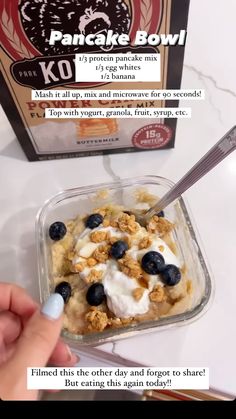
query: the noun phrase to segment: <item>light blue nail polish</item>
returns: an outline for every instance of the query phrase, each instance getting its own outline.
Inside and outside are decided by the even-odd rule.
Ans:
[[[61,315],[63,311],[64,307],[64,301],[61,295],[56,293],[53,293],[44,304],[42,307],[41,312],[42,314],[51,319],[54,320],[58,319]]]

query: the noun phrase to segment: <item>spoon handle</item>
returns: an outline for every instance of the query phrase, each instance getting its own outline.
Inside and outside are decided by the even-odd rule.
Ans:
[[[163,209],[167,206],[177,198],[194,184],[201,178],[218,164],[233,151],[236,149],[236,125],[231,130],[226,133],[184,176],[175,184],[176,185],[160,199],[155,206],[154,206],[145,214],[145,218],[149,218]]]

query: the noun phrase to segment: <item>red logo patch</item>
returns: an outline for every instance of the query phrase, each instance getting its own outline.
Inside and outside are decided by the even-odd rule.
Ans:
[[[172,137],[172,129],[166,125],[162,124],[150,124],[143,127],[136,131],[132,138],[132,142],[134,147],[144,149],[157,149],[163,147],[168,144]]]

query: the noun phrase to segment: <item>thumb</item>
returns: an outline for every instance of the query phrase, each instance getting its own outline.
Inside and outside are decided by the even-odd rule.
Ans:
[[[64,300],[60,294],[52,294],[46,302],[40,311],[36,311],[27,323],[19,339],[15,352],[18,364],[23,367],[45,367],[57,343],[62,327],[62,314],[64,306]]]

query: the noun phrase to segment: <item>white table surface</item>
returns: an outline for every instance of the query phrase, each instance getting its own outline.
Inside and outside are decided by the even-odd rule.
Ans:
[[[36,266],[34,227],[36,213],[46,199],[63,189],[139,175],[160,175],[176,181],[228,130],[236,123],[236,65],[235,50],[236,28],[235,24],[236,4],[235,0],[226,0],[223,5],[222,0],[192,0],[190,10],[188,34],[182,88],[204,88],[206,93],[206,101],[181,102],[182,106],[192,106],[192,118],[188,120],[179,120],[175,149],[118,155],[79,158],[67,160],[39,162],[31,163],[27,161],[3,112],[0,115],[0,280],[18,283],[27,288],[31,295],[38,299],[39,295]],[[91,357],[91,365],[105,365],[113,361],[119,364],[138,364],[154,366],[204,366],[210,368],[210,384],[211,388],[236,396],[236,325],[236,153],[233,153],[208,175],[183,195],[189,204],[196,224],[215,280],[216,290],[213,304],[207,313],[196,322],[190,325],[107,344],[95,349]]]

